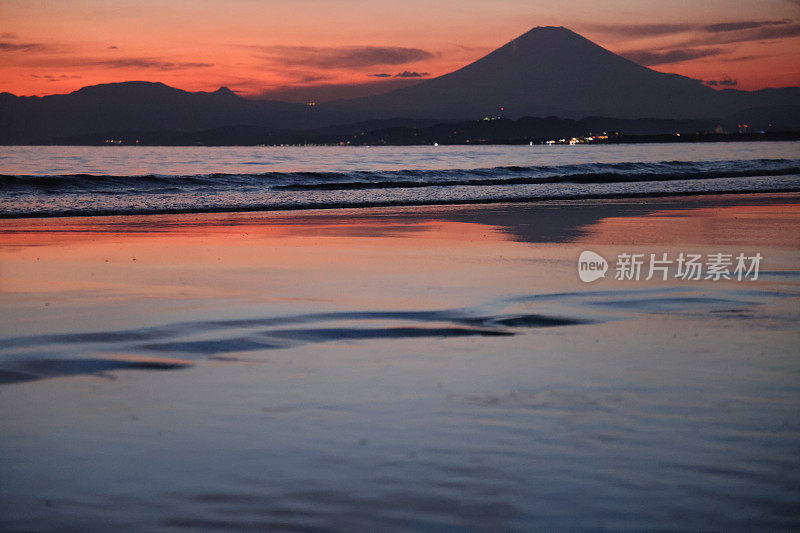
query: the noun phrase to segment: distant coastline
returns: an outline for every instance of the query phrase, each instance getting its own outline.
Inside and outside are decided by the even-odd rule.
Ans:
[[[534,145],[674,143],[739,142],[770,141],[800,141],[800,130],[788,129],[753,129],[721,121],[641,119],[633,120],[593,117],[580,120],[551,118],[524,117],[518,120],[500,119],[454,122],[440,122],[413,127],[414,121],[395,120],[396,126],[387,126],[381,122],[371,125],[354,124],[315,130],[291,131],[278,131],[252,126],[234,126],[195,131],[116,131],[39,140],[32,142],[0,142],[0,145],[111,146],[403,146],[428,145]]]

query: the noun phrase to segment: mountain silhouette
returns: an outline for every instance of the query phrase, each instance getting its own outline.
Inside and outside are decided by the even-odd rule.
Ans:
[[[280,127],[284,124],[301,121],[307,113],[304,105],[270,101],[254,101],[241,98],[225,86],[213,92],[188,92],[159,83],[136,81],[95,85],[68,94],[39,97],[19,97],[6,93],[0,94],[0,142],[22,142],[119,130],[161,130],[194,131],[229,125],[256,125],[266,127]]]
[[[95,85],[68,94],[39,97],[22,97],[0,92],[0,144],[36,142],[116,131],[164,131],[187,132],[242,126],[264,128],[274,131],[313,129],[356,123],[370,123],[379,128],[383,120],[402,126],[398,119],[434,121],[470,120],[501,115],[508,118],[557,116],[568,119],[602,116],[623,119],[722,119],[732,115],[766,123],[769,117],[797,117],[800,88],[769,89],[758,91],[716,90],[688,77],[654,71],[615,54],[563,27],[537,27],[458,71],[379,95],[331,102],[311,106],[274,101],[251,100],[240,97],[224,86],[215,92],[189,92],[152,82],[130,82]]]
[[[797,103],[800,89],[757,91],[751,93],[733,90],[717,91],[696,80],[684,76],[657,72],[615,54],[564,27],[537,27],[478,60],[454,72],[381,95],[332,104],[363,119],[390,116],[449,119],[472,118],[502,114],[511,118],[526,116],[555,116],[578,119],[589,116],[606,116],[622,118],[698,118],[721,117],[747,108]]]

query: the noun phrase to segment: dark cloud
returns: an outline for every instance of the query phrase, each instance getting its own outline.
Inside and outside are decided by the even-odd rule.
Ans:
[[[213,67],[214,63],[190,62],[174,62],[148,58],[131,58],[109,59],[80,58],[69,62],[70,66],[77,67],[94,67],[118,69],[130,68],[133,69],[151,69],[163,71]]]
[[[638,50],[626,52],[621,55],[632,61],[645,66],[651,66],[676,63],[717,55],[723,52],[721,49],[715,48],[702,49],[682,48],[677,49],[661,50]]]
[[[213,63],[197,62],[184,62],[170,61],[158,58],[142,57],[115,58],[87,57],[63,56],[71,50],[63,44],[25,43],[0,41],[0,53],[26,53],[22,55],[18,54],[13,55],[15,63],[31,67],[43,67],[58,68],[71,67],[75,68],[150,69],[165,71],[213,67]],[[117,45],[111,45],[107,49],[117,49]],[[10,61],[12,56],[8,55],[6,60]]]
[[[721,62],[736,62],[749,61],[753,60],[766,58],[771,57],[775,57],[775,54],[756,54],[752,55],[741,55],[733,56],[721,57],[714,59],[714,63]]]
[[[398,73],[394,75],[387,73],[381,73],[371,74],[368,76],[379,78],[421,78],[426,77],[430,74],[427,72],[422,72],[422,73],[414,71],[404,71]]]
[[[0,34],[0,38],[5,39],[17,39],[18,35],[12,32],[3,32],[1,33]]]
[[[711,43],[748,41],[797,35],[793,22],[789,19],[777,20],[755,21],[754,20],[725,22],[703,25],[686,23],[678,24],[596,24],[585,26],[590,30],[625,37],[641,37],[671,35],[692,32],[715,34],[729,34],[727,35],[709,37]]]
[[[288,86],[274,87],[259,94],[256,98],[300,103],[304,103],[313,101],[319,103],[334,100],[355,98],[379,94],[418,83],[419,79],[397,78],[391,77],[370,81],[365,83],[345,84],[330,83],[307,86]]]
[[[317,82],[331,79],[332,77],[328,75],[313,74],[305,73],[297,73],[295,81],[299,84],[308,84],[313,82]]]
[[[32,74],[31,77],[38,79],[43,79],[51,82],[55,82],[70,79],[79,79],[82,77],[78,75],[68,75],[64,74],[60,75],[38,75]]]
[[[594,24],[586,26],[588,29],[604,33],[630,37],[647,36],[653,36],[682,33],[693,30],[697,26],[690,24]]]
[[[795,23],[772,27],[764,27],[745,36],[749,40],[756,40],[782,38],[793,37],[800,35],[800,24]]]
[[[178,62],[168,61],[156,58],[140,57],[116,58],[115,59],[94,57],[53,57],[48,56],[42,57],[26,58],[22,64],[28,67],[37,68],[78,68],[139,69],[150,69],[165,71],[213,67],[214,63],[192,62]]]
[[[251,95],[262,93],[266,84],[264,80],[260,78],[241,77],[236,76],[234,77],[229,77],[218,84],[221,86],[225,86],[232,90],[234,93]]]
[[[399,73],[394,76],[396,78],[420,78],[425,77],[429,75],[429,73],[425,72],[422,73],[414,71],[404,71]]]
[[[786,21],[745,21],[734,23],[724,23],[698,27],[700,33],[693,37],[667,47],[635,50],[622,53],[623,56],[642,65],[649,66],[673,63],[714,56],[724,53],[720,46],[735,43],[774,40],[800,36],[800,24]],[[736,58],[720,58],[719,61],[736,61]],[[740,57],[740,59],[753,59],[759,56]]]
[[[308,72],[287,70],[281,73],[292,80],[279,87],[272,87],[270,82],[262,78],[244,77],[229,77],[220,84],[230,88],[232,92],[246,94],[248,98],[255,97],[255,98],[278,99],[271,94],[273,93],[277,94],[290,89],[302,89],[311,86],[318,86],[324,84],[325,81],[333,79],[334,76],[314,74],[308,74]],[[292,101],[302,101],[298,99]]]
[[[775,40],[800,36],[800,24],[796,23],[759,27],[758,28],[735,31],[729,31],[713,33],[682,43],[683,46],[691,46],[716,45],[767,40]]]
[[[177,70],[182,69],[205,68],[212,67],[214,63],[192,62],[173,62],[158,60],[134,58],[122,59],[109,60],[97,62],[97,66],[105,66],[113,68],[136,68],[164,70]]]
[[[720,80],[709,80],[702,82],[705,84],[713,87],[720,86],[725,86],[729,87],[738,86],[738,80],[726,77]]]
[[[0,44],[0,52],[40,52],[47,51],[50,47],[41,43],[14,43],[3,41]]]
[[[369,46],[337,47],[307,47],[285,46],[256,47],[268,55],[268,59],[287,66],[302,66],[326,69],[343,68],[360,68],[378,65],[398,65],[428,59],[435,57],[431,52],[416,48]]]
[[[788,19],[777,21],[744,21],[724,23],[720,23],[703,26],[701,30],[712,33],[733,31],[766,27],[784,25],[791,23],[792,21]]]
[[[724,52],[719,46],[728,44],[789,38],[800,36],[800,25],[787,19],[778,21],[744,21],[706,25],[697,27],[698,34],[694,37],[675,44],[669,47],[635,50],[620,54],[633,61],[646,66],[651,66],[675,63],[719,55]],[[737,58],[722,58],[719,60],[728,61],[753,59],[759,56]]]
[[[118,46],[114,45],[110,45],[112,46],[108,46],[108,49],[112,49],[114,50],[118,49]]]

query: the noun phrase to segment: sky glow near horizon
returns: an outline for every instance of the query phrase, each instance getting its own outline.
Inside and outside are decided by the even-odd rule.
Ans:
[[[608,49],[661,72],[672,72],[707,81],[718,88],[759,89],[769,87],[800,86],[800,0],[719,0],[666,2],[651,0],[577,0],[556,6],[550,1],[497,0],[492,2],[466,0],[435,3],[409,0],[399,5],[390,1],[256,0],[192,0],[121,2],[90,0],[32,1],[0,0],[0,90],[24,96],[66,93],[91,84],[137,80],[158,81],[187,90],[214,90],[223,85],[244,96],[296,101],[323,100],[381,92],[456,70],[538,25],[565,26]]]

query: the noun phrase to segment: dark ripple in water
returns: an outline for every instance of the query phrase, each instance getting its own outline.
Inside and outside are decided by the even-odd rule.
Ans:
[[[120,370],[171,370],[189,367],[194,363],[188,361],[153,359],[145,360],[138,357],[134,359],[73,358],[59,359],[13,359],[1,362],[3,366],[0,370],[0,384],[4,384],[38,380],[53,377],[86,374],[102,375],[104,372]]]
[[[609,319],[598,315],[596,308],[649,313],[711,313],[721,318],[751,319],[753,307],[783,294],[771,292],[734,290],[712,298],[697,291],[678,287],[629,291],[602,291],[518,296],[471,309],[420,311],[356,311],[189,322],[129,330],[15,337],[3,340],[3,351],[12,349],[17,352],[0,357],[0,385],[68,375],[93,374],[126,369],[159,370],[183,368],[192,364],[181,360],[144,359],[136,356],[107,358],[102,353],[145,354],[155,352],[159,355],[237,361],[229,354],[288,348],[310,343],[347,342],[381,339],[390,340],[429,338],[500,337],[517,335],[531,329],[589,325]],[[578,316],[553,315],[519,310],[520,303],[526,308],[536,304],[579,307]],[[331,323],[345,323],[336,328]],[[294,325],[313,326],[286,328]],[[490,307],[495,313],[485,313]],[[40,352],[30,352],[38,346]],[[75,355],[90,354],[84,358]]]

